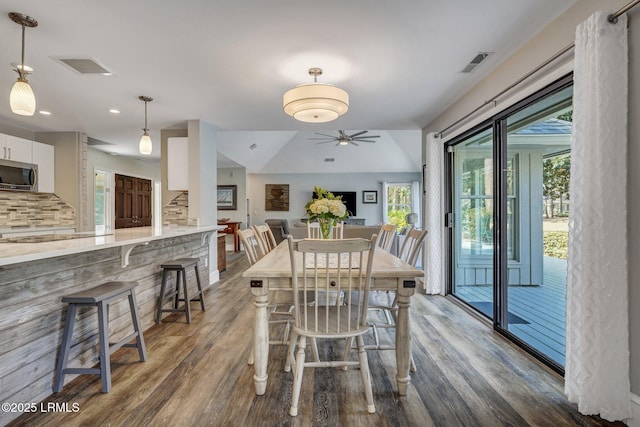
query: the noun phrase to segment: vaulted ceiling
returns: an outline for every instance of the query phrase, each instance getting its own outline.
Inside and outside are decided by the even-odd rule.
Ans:
[[[139,94],[155,98],[148,106],[150,134],[155,144],[152,159],[159,159],[160,129],[185,127],[188,119],[200,119],[218,128],[221,165],[240,164],[255,172],[372,171],[420,170],[420,130],[575,1],[571,0],[405,0],[401,1],[371,0],[280,1],[142,0],[81,1],[4,0],[0,5],[0,123],[32,131],[79,131],[104,144],[95,148],[138,158],[137,147],[144,123],[144,105],[138,98]],[[350,111],[333,122],[318,124],[299,123],[282,111],[282,93],[296,85],[313,81],[306,71],[311,67],[322,67],[325,73],[317,80],[338,85],[350,93]],[[40,24],[26,31],[26,64],[36,69],[29,78],[37,99],[38,109],[52,112],[50,116],[21,117],[11,113],[7,102],[10,89],[17,76],[10,64],[20,62],[21,28],[6,16],[13,11],[33,16]],[[353,132],[367,129],[381,136],[377,143],[354,146],[317,145],[310,138],[317,132],[336,134],[339,128]],[[79,74],[58,60],[62,58],[90,58],[112,72],[112,76]],[[471,73],[460,72],[480,51],[493,53]],[[114,107],[120,114],[108,113]]]

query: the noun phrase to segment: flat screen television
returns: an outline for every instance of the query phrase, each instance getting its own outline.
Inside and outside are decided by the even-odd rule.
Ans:
[[[329,191],[336,196],[342,196],[342,200],[345,205],[348,212],[350,213],[349,216],[354,217],[357,215],[357,192],[353,191]],[[317,198],[315,191],[313,194],[313,198]]]

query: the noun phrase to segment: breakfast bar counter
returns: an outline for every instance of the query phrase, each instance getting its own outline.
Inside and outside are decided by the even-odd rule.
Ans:
[[[135,289],[139,316],[144,330],[153,325],[161,281],[161,264],[177,258],[197,258],[202,282],[205,291],[210,285],[209,267],[211,239],[215,241],[216,233],[222,226],[213,225],[196,227],[144,227],[115,230],[112,234],[98,235],[76,233],[50,241],[40,241],[24,238],[23,243],[14,243],[4,239],[0,243],[0,379],[0,402],[39,402],[52,393],[55,367],[65,319],[65,306],[61,301],[63,296],[89,289],[109,281],[137,281],[139,285]],[[109,311],[110,336],[116,342],[130,333],[131,321],[126,299],[112,305]],[[92,367],[98,363],[98,354],[94,342],[84,341],[71,351],[69,367]],[[79,326],[78,337],[87,340],[91,331],[97,330],[97,317],[94,311],[82,311],[78,317]],[[19,414],[2,412],[0,416],[0,425],[4,425]],[[188,286],[194,286],[195,278],[191,270],[187,275]],[[95,392],[100,393],[100,381],[97,376]],[[153,353],[149,352],[148,358],[153,360]]]

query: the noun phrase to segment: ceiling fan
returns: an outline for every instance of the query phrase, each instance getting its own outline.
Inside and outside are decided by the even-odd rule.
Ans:
[[[321,144],[333,142],[338,142],[334,145],[345,145],[352,144],[358,146],[358,142],[375,143],[376,141],[371,139],[381,137],[378,135],[363,135],[368,132],[367,130],[361,131],[350,135],[346,134],[344,130],[338,130],[338,136],[331,135],[327,134],[317,133],[315,134],[323,136],[320,138],[307,138],[310,140],[318,140],[317,144]]]

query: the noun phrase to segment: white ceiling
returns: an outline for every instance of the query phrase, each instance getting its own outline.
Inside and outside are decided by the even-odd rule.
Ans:
[[[155,98],[148,106],[150,134],[154,142],[153,158],[159,158],[160,129],[186,127],[186,120],[201,119],[219,130],[220,165],[242,164],[252,172],[404,171],[420,169],[420,130],[576,0],[401,0],[247,1],[172,0],[121,0],[99,1],[73,0],[3,0],[0,11],[0,123],[34,131],[79,131],[108,144],[96,148],[138,158],[137,147],[144,123],[144,104],[137,99],[140,94]],[[282,94],[294,86],[312,81],[306,70],[320,66],[325,72],[317,80],[338,85],[350,93],[350,111],[333,122],[318,124],[299,123],[282,111]],[[36,70],[29,78],[40,108],[52,112],[52,116],[21,117],[11,113],[7,100],[16,75],[10,64],[20,62],[20,27],[6,16],[13,11],[28,14],[39,21],[39,27],[26,29],[26,63]],[[366,129],[382,136],[376,144],[340,147],[307,140],[316,132],[337,133],[338,128],[353,132]],[[79,75],[54,59],[62,57],[93,58],[116,74],[110,77]],[[470,75],[460,72],[479,51],[494,53]],[[337,159],[333,164],[323,162],[328,156]],[[120,109],[119,116],[108,112],[109,108]]]

